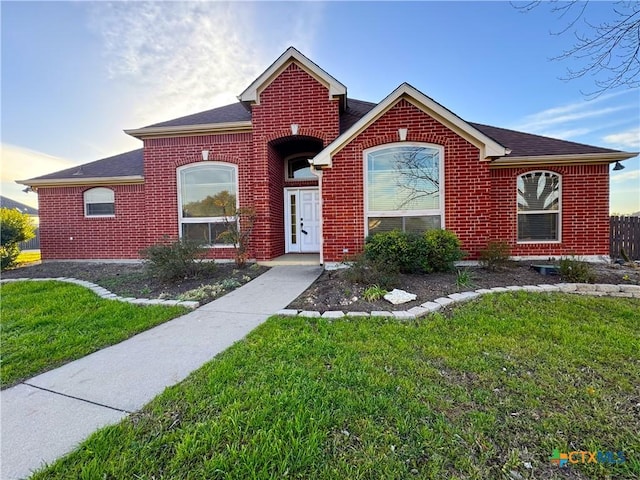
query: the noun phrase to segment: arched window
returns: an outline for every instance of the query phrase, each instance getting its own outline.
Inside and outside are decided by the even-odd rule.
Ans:
[[[528,172],[519,176],[517,180],[518,237],[518,242],[560,242],[561,187],[561,176],[555,173],[546,171],[538,171],[536,172]]]
[[[180,237],[210,245],[224,244],[219,235],[226,230],[228,221],[235,221],[234,216],[238,206],[237,199],[237,169],[236,165],[217,162],[202,162],[185,166],[178,169],[178,182]]]
[[[437,145],[403,142],[370,149],[364,152],[366,189],[365,196],[366,234],[370,235],[380,232],[399,230],[419,233],[432,229],[443,228],[444,208],[443,175],[443,148]]]
[[[98,187],[84,191],[84,209],[86,217],[111,217],[115,216],[115,195],[114,191],[108,188]]]
[[[309,155],[297,156],[286,159],[287,173],[287,180],[301,180],[314,179],[318,178],[311,172],[309,161],[309,158],[313,158],[314,154],[307,154]]]

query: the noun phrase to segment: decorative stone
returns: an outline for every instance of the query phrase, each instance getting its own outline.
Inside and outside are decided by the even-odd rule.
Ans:
[[[475,292],[460,292],[462,293],[458,293],[450,294],[448,297],[453,300],[457,302],[463,302],[468,301],[475,298],[479,296],[479,294]]]
[[[371,313],[371,317],[393,317],[393,315],[391,312],[387,311],[372,311]]]
[[[416,318],[420,318],[424,316],[425,316],[431,312],[430,310],[424,307],[420,306],[415,306],[417,307],[413,307],[407,311],[408,313],[412,315]]]
[[[347,312],[346,315],[348,317],[369,317],[369,313],[367,312]]]
[[[443,305],[439,303],[433,302],[425,302],[427,303],[423,303],[420,307],[424,308],[430,313],[435,312],[441,309]]]
[[[405,320],[413,320],[417,317],[408,311],[393,311],[393,316],[398,319]]]
[[[285,316],[297,316],[298,314],[298,310],[294,309],[282,309],[277,312],[276,311],[276,315]]]
[[[344,317],[344,312],[340,311],[326,311],[320,316],[323,318],[328,318],[332,319],[336,318],[340,318]]]
[[[446,297],[442,297],[434,300],[434,302],[441,305],[442,306],[446,306],[454,302],[455,301],[450,298]]]
[[[384,299],[395,305],[406,303],[415,300],[417,297],[417,295],[399,289],[395,289],[390,292],[384,295]]]
[[[299,316],[309,318],[318,318],[321,316],[320,312],[316,311],[301,311],[299,314]]]

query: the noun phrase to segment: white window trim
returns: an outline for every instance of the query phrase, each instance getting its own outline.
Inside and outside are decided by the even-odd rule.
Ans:
[[[436,144],[421,142],[410,142],[404,141],[384,144],[369,148],[363,151],[364,218],[365,227],[364,230],[366,239],[369,233],[369,217],[393,217],[426,216],[439,215],[441,219],[441,229],[445,229],[445,181],[444,158],[444,147]],[[381,150],[401,146],[415,146],[435,149],[439,150],[439,170],[440,174],[439,185],[439,209],[379,211],[368,209],[368,165],[367,158],[368,154],[378,150]]]
[[[531,244],[561,244],[562,242],[562,175],[556,172],[548,170],[531,170],[521,174],[516,177],[516,196],[515,200],[516,214],[516,244],[520,244],[524,245]],[[558,232],[558,240],[519,240],[518,222],[519,216],[521,213],[518,209],[518,179],[524,175],[539,174],[550,174],[558,177],[558,201],[557,218],[558,224],[557,228]],[[532,214],[545,214],[554,213],[554,211],[546,210],[537,210],[533,211],[522,212],[523,215]]]
[[[101,187],[95,187],[88,189],[83,192],[83,198],[84,218],[115,218],[115,192],[112,188],[105,187],[99,186]],[[87,193],[96,190],[107,190],[111,192],[113,197],[113,202],[108,203],[113,203],[114,207],[114,213],[105,215],[92,215],[88,213],[87,205],[96,202],[88,203],[86,196]],[[106,201],[101,203],[107,203]]]
[[[182,238],[182,223],[189,223],[197,224],[204,223],[222,223],[226,221],[234,221],[236,217],[209,217],[183,218],[182,192],[181,171],[204,166],[209,166],[218,165],[226,167],[231,167],[235,170],[236,196],[236,209],[239,209],[239,188],[238,167],[236,164],[216,161],[200,161],[202,162],[192,163],[181,166],[176,169],[178,210],[178,230],[179,238]],[[217,248],[221,249],[230,248],[234,248],[234,245],[222,244],[209,244],[203,246],[206,248]]]

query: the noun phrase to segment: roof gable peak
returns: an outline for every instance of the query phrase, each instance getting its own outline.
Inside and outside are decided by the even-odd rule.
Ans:
[[[312,76],[328,88],[330,98],[339,98],[343,107],[346,106],[346,98],[347,90],[344,85],[312,61],[295,48],[291,46],[238,96],[238,100],[246,104],[260,103],[260,93],[285,69],[292,63],[295,63]]]

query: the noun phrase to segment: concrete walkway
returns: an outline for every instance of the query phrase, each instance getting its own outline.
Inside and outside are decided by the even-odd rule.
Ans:
[[[190,373],[239,340],[277,311],[282,309],[303,292],[321,274],[322,268],[317,266],[276,267],[227,295],[192,312],[137,335],[127,340],[35,377],[1,392],[1,435],[0,478],[4,480],[25,478],[34,470],[69,452],[90,434],[100,427],[115,423],[143,406],[169,386],[178,383]]]

